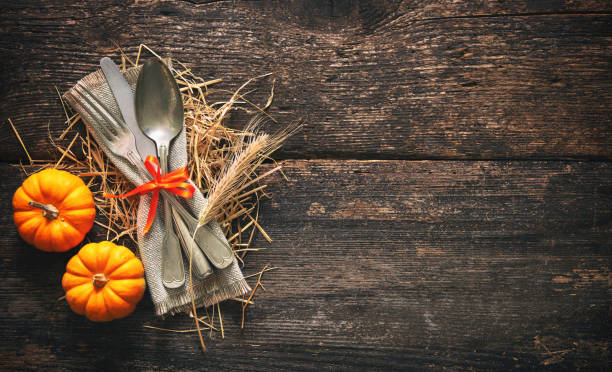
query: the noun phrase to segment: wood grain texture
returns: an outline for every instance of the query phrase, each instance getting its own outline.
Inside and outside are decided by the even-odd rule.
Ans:
[[[70,254],[45,254],[22,243],[7,214],[0,215],[0,312],[4,318],[0,325],[0,368],[9,370],[37,368],[56,369],[168,370],[187,369],[248,370],[292,369],[313,370],[495,369],[563,369],[606,370],[609,361],[612,224],[612,167],[605,162],[525,161],[301,161],[283,161],[288,182],[273,176],[268,183],[274,198],[262,204],[262,224],[275,240],[270,246],[259,236],[253,246],[268,249],[250,255],[244,270],[248,275],[268,263],[281,269],[264,274],[265,291],[260,291],[247,315],[247,329],[240,331],[240,304],[230,302],[222,304],[226,339],[208,339],[209,352],[201,355],[196,337],[144,329],[143,324],[179,329],[190,328],[189,319],[177,317],[163,321],[154,319],[151,301],[147,295],[132,317],[108,324],[93,324],[71,312],[64,301],[56,301],[62,294],[59,279]],[[18,168],[0,164],[0,202],[9,209],[11,194],[23,178]]]
[[[192,327],[188,318],[155,319],[148,295],[131,317],[108,324],[94,324],[72,313],[62,297],[60,278],[72,253],[46,254],[28,246],[19,238],[9,213],[0,215],[0,370],[413,370],[526,370],[607,370],[610,362],[612,298],[612,112],[612,3],[602,0],[444,1],[347,0],[233,1],[187,0],[155,1],[0,1],[0,121],[0,203],[8,212],[12,195],[24,177],[11,163],[26,159],[4,119],[11,117],[35,158],[53,158],[46,131],[55,137],[63,130],[63,115],[54,86],[63,91],[96,67],[100,56],[118,57],[113,40],[133,55],[139,42],[184,61],[204,78],[224,78],[218,87],[233,90],[255,75],[275,71],[275,101],[269,111],[282,123],[303,116],[308,126],[286,144],[277,157],[286,159],[325,158],[337,160],[290,160],[283,162],[289,182],[276,176],[268,181],[273,198],[262,205],[262,225],[275,240],[271,245],[258,236],[254,246],[268,249],[250,254],[243,272],[250,275],[268,264],[280,269],[264,274],[264,285],[247,314],[247,329],[240,330],[241,304],[229,301],[222,305],[226,339],[215,333],[207,339],[209,352],[202,354],[195,334],[178,334],[143,328],[144,324],[181,330]],[[272,79],[254,83],[253,101],[265,102]],[[246,117],[236,111],[230,125],[241,127]],[[86,239],[103,240],[95,229]],[[347,158],[404,160],[354,161]]]
[[[611,104],[612,7],[608,1],[566,1],[550,0],[458,2],[452,1],[262,1],[178,1],[100,2],[3,2],[0,18],[0,48],[1,56],[0,119],[4,122],[0,137],[0,159],[8,162],[26,159],[4,119],[11,116],[35,159],[56,157],[40,134],[48,127],[52,136],[61,133],[64,119],[54,86],[62,91],[96,67],[100,56],[118,56],[111,41],[115,41],[132,53],[140,42],[188,63],[200,76],[225,79],[220,87],[233,89],[259,73],[276,72],[276,101],[269,111],[283,122],[304,116],[308,124],[302,134],[290,139],[279,155],[283,158],[444,159],[534,159],[545,158],[610,159],[612,155]],[[252,99],[263,103],[272,83],[268,81],[253,85],[259,89]],[[242,127],[245,118],[236,113],[232,125]]]

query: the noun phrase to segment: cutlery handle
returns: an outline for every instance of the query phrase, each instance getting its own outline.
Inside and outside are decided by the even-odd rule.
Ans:
[[[172,217],[170,211],[170,205],[166,200],[164,206],[164,221],[166,232],[164,235],[162,246],[162,281],[165,287],[170,288],[177,288],[183,285],[185,281],[185,270],[180,248],[180,244],[172,225]]]
[[[185,269],[181,252],[180,243],[174,228],[172,221],[173,220],[170,207],[167,198],[163,198],[164,204],[164,224],[166,231],[164,238],[164,243],[162,247],[162,277],[164,285],[168,288],[176,288],[184,284],[185,280]],[[162,175],[167,173],[167,146],[160,146],[159,150]]]
[[[173,208],[172,212],[174,221],[178,231],[179,238],[181,241],[184,253],[188,259],[192,256],[191,260],[194,273],[198,278],[202,279],[207,277],[213,273],[212,268],[200,249],[196,245],[190,234],[188,229],[178,213]]]
[[[168,145],[160,145],[158,150],[161,169],[162,174],[166,174],[168,166],[167,162],[168,152]]]
[[[197,247],[202,250],[211,263],[217,268],[222,269],[230,265],[233,261],[234,253],[230,246],[223,240],[217,237],[208,226],[201,226],[198,228],[198,220],[180,204],[174,195],[165,190],[161,190],[161,196],[171,204],[173,210],[177,212],[177,217],[180,217],[189,231],[190,240],[195,232],[194,240]],[[150,174],[140,159],[131,151],[127,156],[131,162],[140,168],[141,172],[146,175]],[[205,268],[201,268],[203,273]]]
[[[182,218],[193,237],[197,246],[200,247],[210,262],[217,268],[222,269],[230,265],[233,261],[234,254],[232,249],[225,241],[221,239],[206,225],[198,226],[198,221],[188,212],[181,205],[172,195],[162,190],[164,194],[171,196],[168,199],[174,209]]]

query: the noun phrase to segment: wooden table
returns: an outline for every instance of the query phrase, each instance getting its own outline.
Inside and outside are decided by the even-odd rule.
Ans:
[[[612,156],[612,4],[605,0],[447,1],[197,1],[3,1],[0,23],[1,76],[0,199],[5,212],[0,215],[0,369],[31,369],[84,370],[252,370],[559,369],[605,370],[609,365],[611,340]],[[289,182],[276,175],[267,181],[274,198],[262,204],[262,224],[275,241],[269,245],[260,235],[253,246],[268,249],[251,254],[243,271],[249,275],[268,263],[281,269],[264,274],[265,288],[248,311],[246,329],[240,329],[241,304],[229,301],[223,304],[225,339],[217,332],[206,338],[210,351],[202,354],[195,334],[177,334],[147,328],[143,325],[180,329],[192,327],[188,318],[155,319],[148,295],[128,319],[96,325],[72,313],[61,298],[60,277],[71,254],[45,254],[23,243],[12,225],[10,200],[25,175],[16,164],[28,162],[6,119],[11,117],[35,160],[58,158],[47,137],[58,137],[65,125],[55,86],[62,92],[95,68],[101,56],[119,57],[113,41],[133,54],[140,42],[187,63],[203,78],[223,78],[223,88],[234,89],[253,76],[274,71],[275,99],[270,111],[282,123],[303,116],[308,124],[277,153]],[[269,82],[254,94],[268,94]]]

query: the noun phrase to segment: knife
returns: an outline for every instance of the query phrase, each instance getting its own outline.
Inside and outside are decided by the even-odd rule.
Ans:
[[[112,92],[119,107],[122,116],[126,124],[135,137],[136,147],[141,159],[145,159],[149,155],[157,157],[157,149],[155,143],[142,132],[137,123],[134,102],[134,94],[131,87],[115,63],[109,57],[105,57],[100,60],[100,65]]]

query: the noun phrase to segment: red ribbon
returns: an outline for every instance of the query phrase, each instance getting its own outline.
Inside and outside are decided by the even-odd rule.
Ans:
[[[159,163],[156,157],[148,155],[144,162],[145,166],[153,177],[153,180],[137,187],[129,192],[122,195],[116,195],[104,194],[104,198],[123,198],[138,194],[142,195],[152,192],[153,194],[149,210],[146,224],[143,231],[144,235],[148,232],[154,219],[156,213],[160,190],[164,189],[178,196],[185,198],[191,198],[196,188],[187,181],[189,177],[186,167],[181,168],[165,175],[161,175],[161,171]]]

